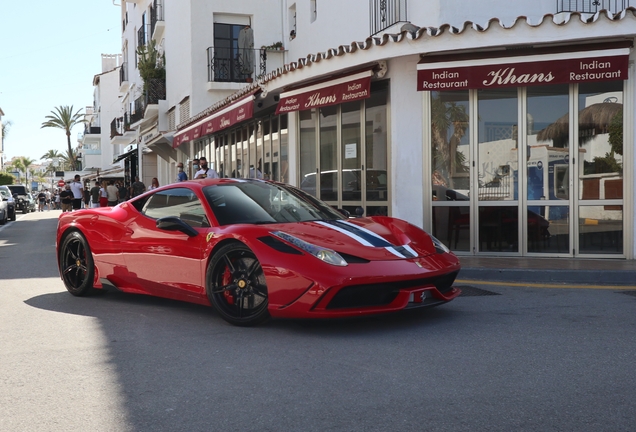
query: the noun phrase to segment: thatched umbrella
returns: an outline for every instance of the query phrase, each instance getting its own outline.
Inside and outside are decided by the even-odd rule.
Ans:
[[[589,141],[596,135],[609,132],[609,127],[612,120],[616,114],[622,111],[623,105],[620,103],[595,103],[579,111],[579,145],[583,144]],[[553,141],[553,147],[566,147],[568,143],[569,127],[569,114],[567,114],[537,133],[537,141]]]

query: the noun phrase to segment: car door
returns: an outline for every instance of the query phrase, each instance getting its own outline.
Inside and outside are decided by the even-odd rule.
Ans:
[[[205,234],[192,237],[180,231],[170,231],[156,228],[157,219],[170,216],[179,217],[200,233],[204,233],[209,224],[201,202],[191,188],[177,187],[156,192],[148,197],[139,213],[135,214],[128,223],[122,241],[122,247],[129,274],[129,280],[133,282],[136,289],[149,294],[178,299],[193,301],[193,297],[204,297],[205,264],[203,258],[206,240]]]

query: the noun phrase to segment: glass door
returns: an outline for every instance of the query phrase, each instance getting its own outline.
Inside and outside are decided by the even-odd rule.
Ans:
[[[567,83],[558,85],[529,87],[525,89],[526,109],[525,139],[523,144],[525,159],[523,166],[525,176],[522,189],[524,193],[523,200],[526,210],[523,214],[523,235],[525,239],[526,251],[531,254],[571,255],[571,207],[572,203],[570,162],[572,157],[571,152],[569,125],[570,109],[570,87]]]
[[[476,251],[486,253],[495,252],[499,254],[503,252],[518,254],[520,250],[518,183],[519,152],[518,145],[518,116],[519,108],[518,90],[514,88],[500,88],[477,90],[477,114],[478,124],[476,153],[474,157],[476,164],[474,187],[477,193],[477,210]]]

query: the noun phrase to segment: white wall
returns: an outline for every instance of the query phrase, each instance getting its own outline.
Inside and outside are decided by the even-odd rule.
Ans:
[[[423,145],[423,132],[422,123],[423,113],[421,92],[413,91],[416,87],[416,65],[420,57],[416,55],[393,60],[389,63],[390,95],[391,189],[392,216],[404,219],[419,227],[423,227]]]

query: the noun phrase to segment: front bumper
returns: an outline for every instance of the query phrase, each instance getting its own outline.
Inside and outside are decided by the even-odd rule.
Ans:
[[[339,278],[329,274],[319,278],[310,278],[311,284],[298,298],[286,305],[270,305],[270,314],[275,317],[296,318],[342,318],[378,314],[438,305],[452,300],[461,294],[460,290],[452,286],[460,268],[459,261],[451,254],[438,254],[429,257],[395,261],[387,261],[356,265],[357,269],[348,276]]]

